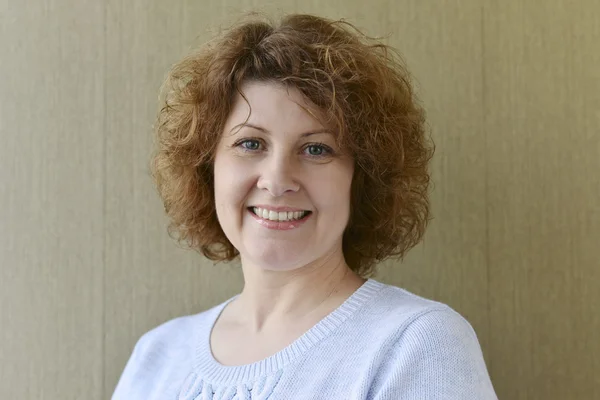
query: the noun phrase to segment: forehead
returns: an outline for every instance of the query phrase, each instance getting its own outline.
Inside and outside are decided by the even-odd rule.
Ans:
[[[325,128],[323,123],[325,115],[319,108],[303,96],[299,89],[272,82],[256,82],[252,81],[245,83],[241,86],[232,103],[232,108],[226,123],[226,129],[246,121],[253,124],[258,124],[269,130],[282,131],[293,133],[313,129],[321,129]]]

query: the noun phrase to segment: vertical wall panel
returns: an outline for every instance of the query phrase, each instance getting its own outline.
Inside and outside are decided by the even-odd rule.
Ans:
[[[0,249],[0,399],[102,399],[102,323],[103,223],[104,11],[103,3],[89,0],[59,1],[48,0],[35,2],[0,2],[0,46],[2,52],[0,66]]]
[[[600,192],[600,58],[600,3],[592,0],[569,3],[557,0],[536,3],[512,1],[489,1],[485,13],[485,99],[488,169],[488,204],[490,251],[491,334],[492,372],[497,384],[499,397],[510,399],[600,399],[600,315],[597,310],[600,303],[600,215],[598,196]]]
[[[159,88],[169,67],[187,52],[192,42],[209,27],[207,23],[217,13],[218,7],[203,2],[194,9],[185,2],[135,1],[109,1],[107,7],[107,151],[106,230],[105,241],[106,263],[105,307],[106,311],[105,329],[106,333],[104,390],[107,396],[112,393],[135,341],[146,331],[171,318],[204,310],[238,291],[241,286],[241,277],[234,266],[222,265],[214,266],[195,252],[182,250],[167,234],[163,208],[150,176],[149,165],[153,139],[152,127],[159,106],[158,99]]]

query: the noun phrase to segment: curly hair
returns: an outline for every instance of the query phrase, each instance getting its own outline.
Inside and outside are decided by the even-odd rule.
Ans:
[[[371,275],[377,262],[391,256],[401,257],[422,239],[430,215],[428,195],[429,177],[428,166],[434,150],[433,144],[425,135],[425,116],[412,87],[410,75],[398,53],[393,48],[363,34],[353,25],[343,20],[334,21],[312,15],[296,14],[284,16],[277,24],[257,14],[250,14],[173,66],[163,86],[164,101],[156,125],[156,150],[152,157],[151,170],[170,221],[168,228],[170,235],[214,261],[231,261],[240,254],[226,237],[217,219],[214,200],[213,167],[215,151],[235,96],[246,81],[267,81],[293,86],[322,110],[335,130],[339,144],[350,152],[355,164],[351,190],[350,217],[343,236],[343,253],[349,267],[364,278]]]

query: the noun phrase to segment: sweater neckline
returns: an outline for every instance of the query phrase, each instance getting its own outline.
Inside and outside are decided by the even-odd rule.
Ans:
[[[238,296],[235,296],[215,307],[207,313],[207,324],[196,334],[197,346],[195,368],[204,379],[215,384],[224,384],[233,383],[238,384],[252,381],[259,377],[268,375],[277,371],[307,353],[310,349],[329,336],[341,325],[386,285],[372,279],[368,279],[349,297],[343,303],[317,323],[296,340],[280,351],[262,360],[249,364],[237,366],[226,366],[220,363],[214,358],[210,346],[210,336],[214,325],[226,306]]]

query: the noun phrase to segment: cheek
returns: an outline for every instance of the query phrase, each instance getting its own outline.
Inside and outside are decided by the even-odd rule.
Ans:
[[[350,205],[350,198],[353,173],[353,168],[346,166],[337,166],[326,173],[319,176],[312,180],[312,196],[320,203],[322,207],[326,207],[330,210],[337,211],[335,216],[339,216],[339,213],[346,213]]]
[[[252,178],[248,167],[234,157],[223,157],[215,159],[214,174],[215,201],[217,209],[236,207],[244,201],[252,187]]]

